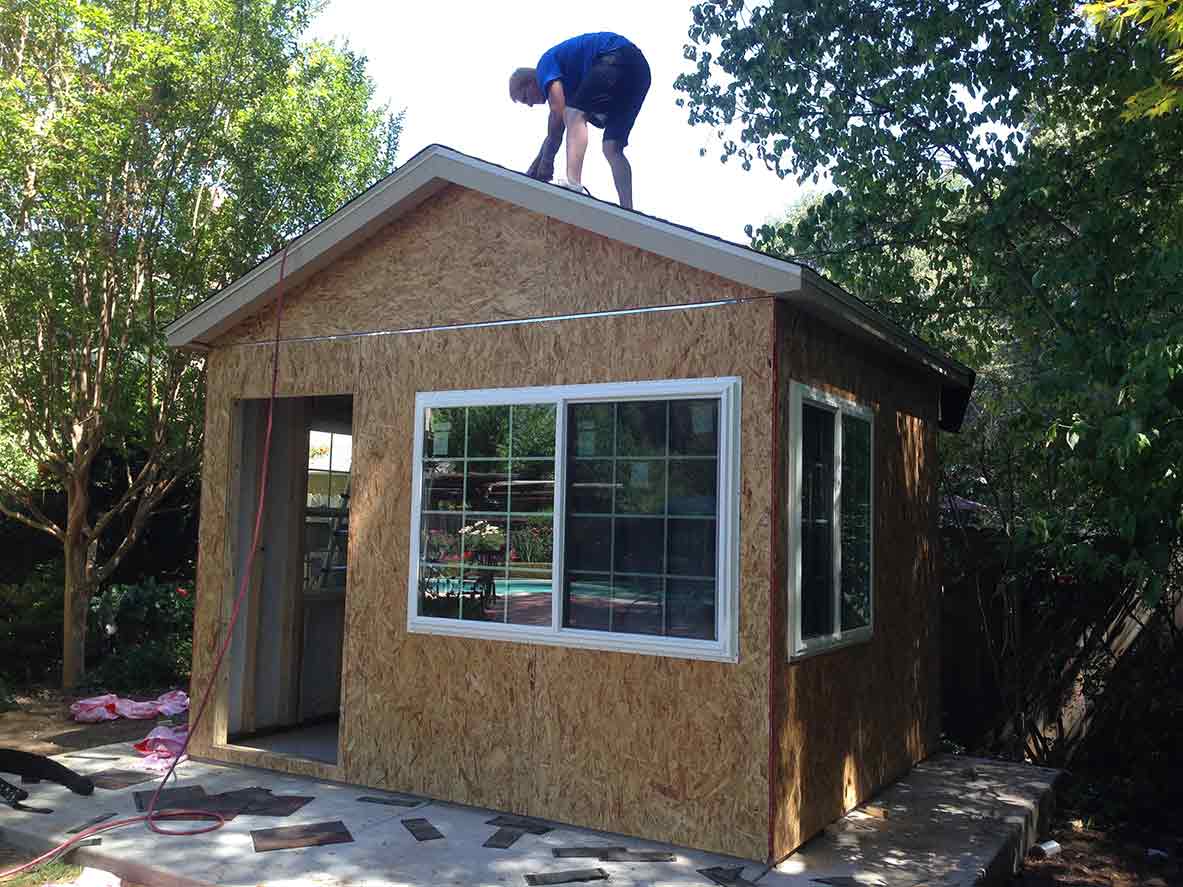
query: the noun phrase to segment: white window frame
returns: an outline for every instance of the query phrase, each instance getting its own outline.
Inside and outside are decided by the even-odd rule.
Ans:
[[[416,396],[412,459],[411,528],[407,628],[409,632],[499,640],[734,663],[738,661],[740,453],[741,380],[737,377],[469,390],[418,392]],[[717,398],[719,403],[718,512],[716,543],[716,640],[704,640],[618,633],[569,628],[561,626],[562,586],[564,573],[567,407],[573,403],[692,399]],[[420,616],[418,612],[419,554],[423,461],[424,413],[427,408],[497,406],[517,404],[554,404],[556,408],[556,439],[552,593],[552,618],[550,626],[528,626]]]
[[[876,590],[875,574],[876,470],[875,412],[872,408],[798,382],[792,382],[790,392],[790,450],[788,486],[788,512],[789,520],[788,619],[789,659],[796,659],[824,651],[869,641],[873,637]],[[801,638],[801,558],[802,410],[803,403],[831,411],[834,418],[834,473],[832,541],[833,558],[834,630],[831,634],[805,639]],[[870,617],[868,625],[845,631],[841,630],[841,543],[842,417],[844,413],[869,422],[870,428],[870,510],[871,514],[870,565]]]

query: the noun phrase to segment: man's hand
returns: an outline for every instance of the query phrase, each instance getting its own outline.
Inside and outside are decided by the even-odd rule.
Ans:
[[[545,148],[539,153],[526,171],[526,175],[542,181],[552,181],[554,173],[554,163],[553,158],[546,155]]]

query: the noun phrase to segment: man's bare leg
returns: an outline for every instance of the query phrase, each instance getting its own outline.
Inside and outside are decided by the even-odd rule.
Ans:
[[[586,116],[583,111],[575,108],[567,107],[564,112],[564,119],[566,130],[566,173],[568,184],[577,188],[581,185],[582,168],[588,141],[588,136]]]
[[[631,209],[633,205],[632,184],[632,172],[630,163],[624,154],[624,147],[614,140],[603,140],[603,150],[612,172],[621,207]]]

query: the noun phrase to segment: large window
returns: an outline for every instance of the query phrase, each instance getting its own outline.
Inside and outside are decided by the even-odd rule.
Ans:
[[[736,658],[735,598],[737,581],[738,379],[712,379],[542,388],[423,393],[417,397],[409,630],[718,659]]]
[[[872,410],[794,382],[791,395],[790,528],[790,612],[789,635],[792,655],[801,654],[870,638],[873,625],[873,523],[874,519]]]

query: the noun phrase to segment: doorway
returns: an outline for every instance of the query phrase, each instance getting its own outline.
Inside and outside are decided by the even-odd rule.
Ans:
[[[275,401],[265,509],[250,585],[230,648],[227,741],[235,745],[334,764],[338,757],[352,463],[352,395],[279,398]],[[267,420],[268,400],[239,400],[237,408],[234,556],[235,593],[246,565],[254,525]]]

